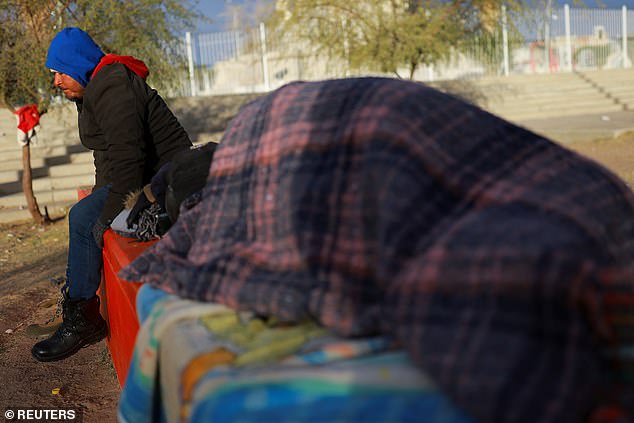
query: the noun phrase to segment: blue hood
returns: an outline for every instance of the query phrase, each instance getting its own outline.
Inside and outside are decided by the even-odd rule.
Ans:
[[[86,86],[94,69],[100,61],[104,54],[99,47],[86,32],[78,28],[65,28],[57,34],[52,41],[47,54],[46,67],[70,76],[78,82],[84,87]]]

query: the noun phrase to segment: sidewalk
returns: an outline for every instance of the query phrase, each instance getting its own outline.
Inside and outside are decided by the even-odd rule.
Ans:
[[[634,132],[634,111],[622,111],[616,112],[579,115],[521,121],[516,123],[532,131],[564,144],[572,142],[589,141],[600,139],[608,139],[615,138],[627,132]]]

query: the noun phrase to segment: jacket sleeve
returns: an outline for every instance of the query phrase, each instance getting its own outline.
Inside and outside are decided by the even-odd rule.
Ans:
[[[122,209],[125,196],[130,192],[141,188],[143,184],[143,175],[146,156],[144,140],[145,125],[144,118],[144,100],[139,90],[135,90],[125,69],[121,65],[120,69],[103,74],[91,95],[94,105],[94,113],[96,121],[106,138],[109,167],[109,172],[112,185],[100,218],[103,223],[111,222]]]

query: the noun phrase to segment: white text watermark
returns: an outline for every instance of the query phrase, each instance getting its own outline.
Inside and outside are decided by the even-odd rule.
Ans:
[[[4,411],[4,415],[5,421],[19,421],[42,422],[59,422],[64,421],[77,422],[81,422],[81,414],[77,410],[65,408],[54,409],[34,408],[24,408],[16,407],[14,408],[9,408]]]

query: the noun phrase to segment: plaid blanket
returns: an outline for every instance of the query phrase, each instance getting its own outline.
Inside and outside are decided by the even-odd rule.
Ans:
[[[142,281],[183,297],[215,302],[296,323],[309,316],[341,336],[391,335],[406,348],[416,363],[469,415],[482,422],[580,422],[600,404],[620,401],[631,392],[631,386],[619,376],[632,367],[618,351],[630,341],[634,326],[634,195],[618,178],[601,166],[535,134],[424,85],[378,77],[289,84],[243,108],[229,126],[215,155],[201,203],[181,216],[166,237],[120,273],[124,279]]]

